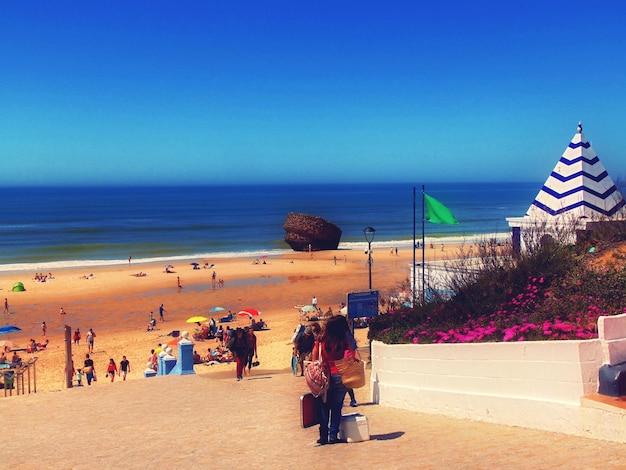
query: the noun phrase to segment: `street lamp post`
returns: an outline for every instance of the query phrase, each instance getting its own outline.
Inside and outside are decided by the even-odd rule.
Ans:
[[[365,238],[368,243],[368,257],[369,279],[369,290],[372,291],[372,255],[371,244],[374,238],[375,234],[375,228],[367,226],[363,231]]]

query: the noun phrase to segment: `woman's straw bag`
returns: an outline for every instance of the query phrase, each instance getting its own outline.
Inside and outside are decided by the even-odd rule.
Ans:
[[[343,383],[345,387],[353,389],[363,387],[365,384],[365,362],[359,358],[345,357],[342,359],[334,361]]]

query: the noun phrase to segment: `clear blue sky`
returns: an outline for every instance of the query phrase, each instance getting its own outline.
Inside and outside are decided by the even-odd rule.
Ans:
[[[409,1],[401,2],[331,1],[11,1],[0,2],[0,184],[160,184],[369,181],[376,182],[495,181],[544,181],[576,131],[578,121],[614,180],[626,174],[626,3],[569,1]]]

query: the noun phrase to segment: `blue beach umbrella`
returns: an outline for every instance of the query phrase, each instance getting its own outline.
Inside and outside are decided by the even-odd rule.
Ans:
[[[218,306],[214,307],[209,311],[214,312],[220,312],[225,310],[225,308]]]
[[[0,328],[0,334],[5,334],[21,331],[21,328],[11,325],[6,325],[1,327]]]

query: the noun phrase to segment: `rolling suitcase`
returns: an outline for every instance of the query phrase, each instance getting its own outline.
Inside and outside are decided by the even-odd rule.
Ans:
[[[301,426],[304,428],[310,427],[319,424],[319,402],[311,393],[307,393],[300,397],[300,414]]]

